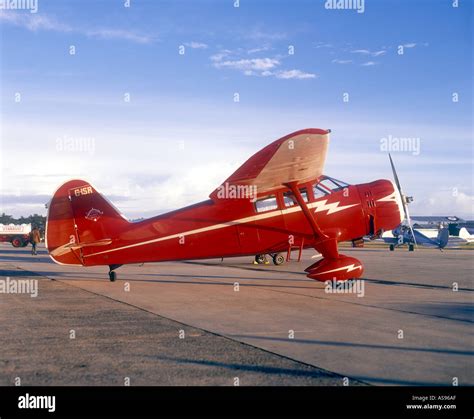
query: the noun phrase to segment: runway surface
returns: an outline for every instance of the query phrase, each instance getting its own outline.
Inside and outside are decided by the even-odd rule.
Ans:
[[[0,247],[0,278],[39,279],[39,294],[35,299],[27,295],[0,294],[0,314],[6,325],[1,331],[0,385],[8,385],[18,376],[31,384],[100,384],[123,385],[124,377],[130,377],[131,384],[172,385],[208,384],[234,385],[237,377],[239,385],[342,385],[346,376],[350,384],[399,385],[452,385],[453,380],[461,385],[474,385],[473,356],[473,283],[474,253],[469,250],[422,250],[411,252],[402,249],[392,252],[380,248],[342,249],[342,253],[359,258],[365,264],[364,295],[326,293],[324,284],[307,279],[303,269],[315,261],[312,250],[305,251],[302,263],[291,262],[281,266],[252,264],[250,258],[243,258],[124,266],[117,270],[118,280],[114,283],[108,282],[107,267],[81,268],[55,265],[42,247],[38,256],[30,256],[30,248],[16,249],[3,243]],[[70,339],[70,330],[76,331],[75,339]]]

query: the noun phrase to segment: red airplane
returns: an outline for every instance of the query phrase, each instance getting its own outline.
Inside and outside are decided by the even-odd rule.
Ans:
[[[104,197],[84,180],[70,180],[58,188],[49,204],[46,228],[46,246],[51,257],[57,264],[91,266],[108,265],[110,281],[117,279],[115,269],[125,264],[166,261],[202,259],[257,255],[256,260],[262,262],[262,255],[271,254],[278,265],[284,259],[281,253],[295,247],[306,248],[313,247],[323,258],[307,268],[308,277],[319,281],[334,280],[341,281],[362,276],[363,266],[358,259],[338,253],[338,242],[349,241],[359,244],[364,236],[379,237],[383,231],[394,229],[403,221],[406,203],[394,171],[396,186],[391,180],[378,180],[367,184],[350,185],[322,174],[328,146],[330,130],[305,129],[293,133],[271,143],[250,158],[203,202],[138,222],[130,222]]]

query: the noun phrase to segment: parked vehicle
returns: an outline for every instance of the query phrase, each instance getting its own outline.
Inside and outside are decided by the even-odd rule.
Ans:
[[[30,240],[31,224],[23,224],[19,225],[11,224],[0,224],[0,242],[7,242],[11,243],[13,247],[24,247],[28,245]]]

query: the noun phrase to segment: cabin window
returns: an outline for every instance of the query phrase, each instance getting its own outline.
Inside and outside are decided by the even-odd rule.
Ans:
[[[255,208],[257,212],[264,212],[272,210],[278,209],[278,205],[277,200],[275,195],[271,195],[257,200],[255,203]]]
[[[294,195],[291,191],[288,191],[283,194],[284,201],[285,205],[285,207],[290,207],[296,205],[297,205],[297,201]],[[308,195],[307,190],[306,188],[302,188],[301,190],[300,188],[300,194],[301,194],[304,201],[304,202],[308,202]]]

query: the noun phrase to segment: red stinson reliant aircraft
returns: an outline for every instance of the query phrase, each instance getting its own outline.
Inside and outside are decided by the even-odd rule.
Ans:
[[[271,143],[250,158],[203,202],[138,222],[130,222],[103,196],[85,180],[70,180],[59,187],[49,203],[46,230],[46,246],[50,256],[57,264],[91,266],[104,265],[109,267],[109,277],[112,282],[116,279],[115,269],[125,264],[152,262],[217,258],[251,255],[261,262],[261,255],[271,254],[277,264],[282,262],[282,253],[295,247],[306,248],[313,247],[323,257],[305,270],[310,278],[321,281],[357,278],[363,274],[362,262],[353,257],[346,256],[338,252],[338,242],[347,241],[360,242],[364,236],[375,238],[399,225],[407,214],[406,201],[394,170],[395,183],[389,180],[377,180],[370,183],[351,185],[323,175],[330,130],[312,129],[297,131]]]

